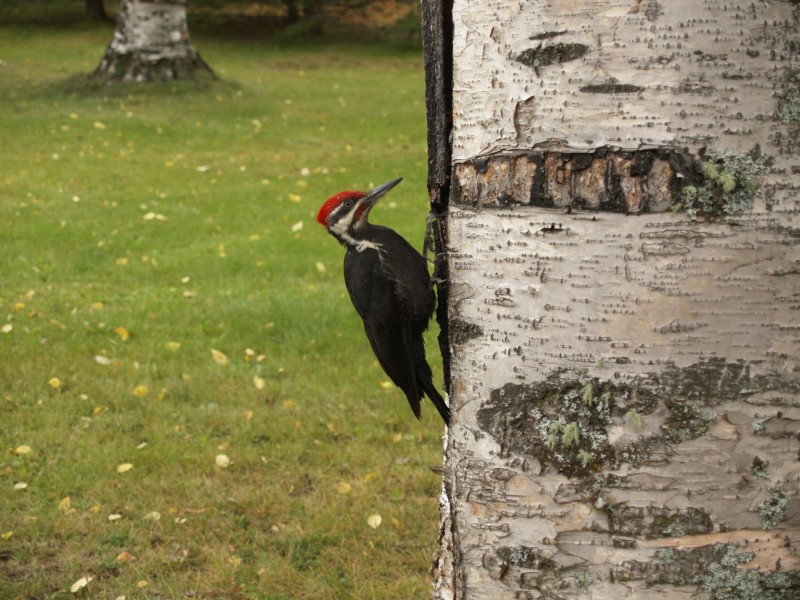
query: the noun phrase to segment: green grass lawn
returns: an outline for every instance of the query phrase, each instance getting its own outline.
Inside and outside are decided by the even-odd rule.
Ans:
[[[428,467],[440,462],[441,422],[429,402],[421,424],[375,362],[340,276],[343,249],[313,221],[319,204],[339,189],[364,189],[402,174],[406,180],[373,211],[373,220],[396,228],[420,248],[427,209],[423,66],[419,49],[345,44],[278,47],[268,42],[195,35],[195,45],[223,80],[214,86],[178,85],[87,90],[74,78],[95,68],[112,34],[110,26],[72,28],[0,27],[0,443],[0,598],[74,598],[69,588],[83,576],[94,578],[77,598],[427,598],[427,572],[437,536],[439,479]],[[228,467],[217,466],[218,454],[230,458]],[[438,356],[431,331],[429,353]]]

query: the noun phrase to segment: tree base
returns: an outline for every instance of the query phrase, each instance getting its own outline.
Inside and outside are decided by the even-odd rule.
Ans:
[[[203,80],[216,79],[216,75],[196,51],[186,56],[156,56],[146,53],[120,53],[114,52],[109,48],[99,65],[90,76],[91,79],[97,80],[110,84],[119,82],[140,83],[159,81],[164,82],[176,80]]]

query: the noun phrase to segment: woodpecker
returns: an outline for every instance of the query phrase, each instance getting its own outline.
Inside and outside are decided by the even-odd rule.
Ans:
[[[381,366],[389,377],[405,394],[415,416],[421,418],[421,397],[426,396],[432,401],[445,423],[449,423],[449,408],[433,384],[431,369],[426,360],[423,336],[435,307],[435,298],[426,260],[402,237],[390,228],[369,223],[368,216],[375,203],[403,179],[397,178],[366,192],[356,191],[342,191],[329,198],[320,208],[316,220],[347,249],[344,258],[344,279],[352,304],[363,321],[365,333]]]

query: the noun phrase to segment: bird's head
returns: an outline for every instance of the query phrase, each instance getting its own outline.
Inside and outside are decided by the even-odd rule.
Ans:
[[[400,182],[403,178],[396,178],[367,192],[357,191],[342,191],[329,198],[321,207],[317,215],[317,221],[322,225],[332,234],[341,240],[347,240],[350,234],[361,229],[367,224],[369,211],[379,199]]]

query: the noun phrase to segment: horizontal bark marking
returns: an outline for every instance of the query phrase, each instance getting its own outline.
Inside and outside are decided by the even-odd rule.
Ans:
[[[580,87],[579,91],[586,93],[612,94],[629,93],[636,93],[644,90],[644,87],[630,84],[608,83],[602,84],[593,84]]]
[[[493,206],[526,205],[550,208],[573,208],[629,214],[664,212],[678,202],[682,185],[693,178],[698,170],[698,160],[687,152],[668,148],[627,151],[604,148],[592,152],[576,153],[553,151],[534,151],[484,156],[456,163],[454,167],[454,182],[450,200],[457,204],[478,208]],[[518,119],[526,119],[525,111],[523,107],[518,112]]]

